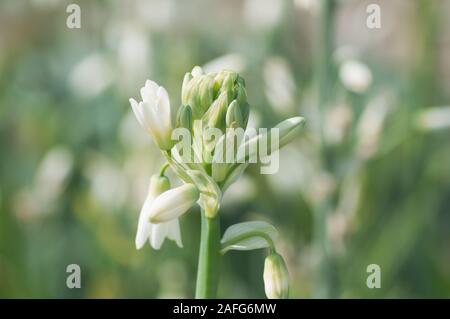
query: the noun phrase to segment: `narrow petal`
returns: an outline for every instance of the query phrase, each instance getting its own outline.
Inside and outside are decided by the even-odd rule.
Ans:
[[[164,124],[164,126],[171,128],[171,117],[170,100],[167,92],[164,87],[159,87],[157,93],[157,101],[156,105],[155,105],[158,111],[161,115],[161,118]]]
[[[181,236],[180,226],[179,223],[179,219],[177,218],[173,220],[168,222],[167,224],[168,228],[168,238],[176,242],[176,243],[181,249],[183,246]]]
[[[151,234],[151,225],[148,220],[149,219],[150,209],[153,197],[149,195],[145,201],[140,213],[138,224],[137,232],[135,241],[136,247],[137,249],[141,249],[145,243],[147,239]]]
[[[162,122],[159,118],[159,116],[156,111],[155,108],[152,107],[149,102],[141,102],[141,106],[145,125],[145,128],[150,131],[154,138],[158,140],[160,135],[163,130]]]
[[[156,99],[157,95],[156,93],[158,89],[158,85],[154,82],[149,80],[147,80],[144,87],[142,87],[140,91],[142,99],[145,102],[149,102]]]
[[[152,230],[151,235],[149,239],[150,244],[153,248],[157,250],[161,248],[162,244],[167,236],[168,232],[168,227],[167,223],[163,223],[159,224],[151,224]]]
[[[146,80],[145,85],[146,87],[150,88],[152,92],[157,92],[159,85],[155,82],[151,80]]]
[[[145,128],[145,125],[143,115],[139,106],[138,102],[132,98],[130,98],[129,101],[131,105],[133,111],[137,119],[141,126]]]

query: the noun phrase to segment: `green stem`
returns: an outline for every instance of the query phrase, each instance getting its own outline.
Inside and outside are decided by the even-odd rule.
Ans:
[[[196,292],[195,296],[197,299],[216,298],[219,275],[220,256],[221,258],[220,249],[220,222],[218,214],[212,218],[207,218],[202,209],[201,216],[201,239],[200,243],[198,267]]]

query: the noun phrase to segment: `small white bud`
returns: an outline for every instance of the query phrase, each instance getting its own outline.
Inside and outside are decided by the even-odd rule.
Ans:
[[[264,279],[265,291],[267,298],[272,299],[284,299],[288,298],[289,288],[289,277],[287,268],[285,263],[282,257],[278,253],[274,253],[266,257],[263,277]]]

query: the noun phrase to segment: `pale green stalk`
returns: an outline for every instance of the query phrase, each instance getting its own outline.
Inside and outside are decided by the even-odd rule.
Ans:
[[[196,292],[195,296],[197,299],[216,298],[217,294],[217,289],[219,277],[219,271],[221,254],[220,251],[221,247],[220,242],[220,220],[218,214],[211,218],[206,217],[202,209],[201,216],[201,235],[199,253],[197,276]]]

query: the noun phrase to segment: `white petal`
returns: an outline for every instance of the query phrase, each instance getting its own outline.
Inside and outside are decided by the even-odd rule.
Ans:
[[[137,101],[132,98],[130,98],[129,101],[131,105],[133,111],[137,119],[141,126],[145,127],[144,122],[143,113],[142,115],[141,109]]]
[[[173,220],[166,223],[168,228],[168,238],[176,242],[176,243],[181,249],[183,246],[181,238],[181,232],[180,230],[179,219],[177,218]]]
[[[171,117],[170,100],[167,92],[164,87],[159,87],[157,93],[157,102],[155,106],[160,114],[165,126],[171,126]]]
[[[149,217],[151,204],[154,197],[149,195],[145,201],[140,213],[137,232],[135,241],[136,247],[137,249],[141,249],[145,243],[146,239],[151,235],[151,225],[149,222]]]
[[[156,110],[149,102],[142,102],[140,103],[143,115],[145,126],[146,129],[150,131],[155,139],[158,139],[158,136],[160,136],[163,129],[162,123]]]
[[[145,86],[141,88],[140,92],[141,94],[142,100],[145,102],[150,102],[156,100],[157,96],[156,94],[158,87],[158,86],[155,82],[148,80],[147,79]]]
[[[199,196],[199,192],[197,188],[192,184],[185,184],[185,185],[169,190],[163,193],[156,198],[153,202],[151,208],[150,219],[152,222],[163,223],[171,220],[180,216],[184,213],[198,200]]]
[[[150,236],[149,240],[150,244],[153,248],[157,250],[161,248],[162,244],[167,236],[168,231],[168,227],[166,223],[162,223],[160,224],[151,224],[152,230],[151,236]]]
[[[146,80],[145,85],[148,88],[153,92],[157,92],[157,90],[159,86],[156,82],[150,80]]]
[[[203,71],[201,67],[200,66],[196,66],[192,69],[191,73],[193,77],[197,77],[203,75]]]

